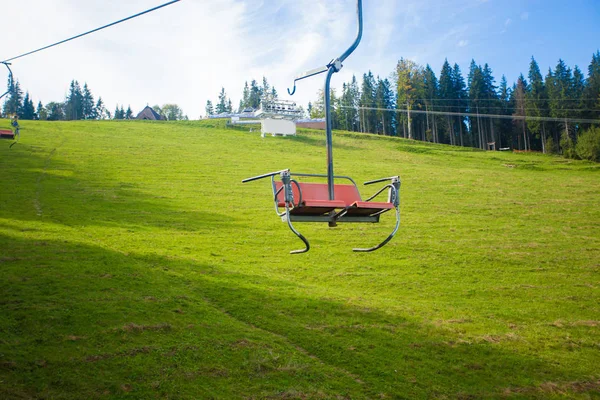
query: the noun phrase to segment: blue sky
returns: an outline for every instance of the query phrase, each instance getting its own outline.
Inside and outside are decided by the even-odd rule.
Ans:
[[[111,112],[117,104],[130,105],[137,112],[147,104],[178,103],[191,119],[203,115],[206,99],[216,100],[222,86],[237,106],[244,82],[266,76],[284,98],[288,98],[286,90],[297,73],[323,65],[341,54],[353,40],[356,30],[355,0],[183,0],[157,12],[64,45],[15,61],[13,69],[22,86],[30,92],[35,102],[62,101],[72,78],[87,83],[96,96],[101,95]],[[600,0],[549,1],[533,0],[453,0],[365,0],[365,31],[363,41],[357,51],[347,60],[341,73],[334,77],[333,86],[338,88],[354,74],[359,75],[371,69],[376,76],[388,77],[400,57],[409,58],[422,65],[430,64],[438,75],[445,58],[452,63],[458,63],[466,77],[471,59],[481,64],[488,62],[498,82],[504,73],[511,84],[522,71],[526,76],[531,55],[535,57],[544,73],[562,57],[570,67],[577,65],[586,73],[592,54],[600,48]],[[0,58],[4,59],[80,33],[166,2],[166,0],[55,0],[51,2],[39,0],[10,0],[11,18],[3,19],[3,29],[9,39],[3,42]],[[322,86],[322,77],[316,77],[299,83],[295,100],[304,105],[315,98],[317,90]]]

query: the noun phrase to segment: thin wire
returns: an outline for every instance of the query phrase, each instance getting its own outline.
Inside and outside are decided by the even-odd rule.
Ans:
[[[527,116],[516,116],[510,115],[473,113],[453,112],[432,111],[410,110],[410,113],[415,114],[448,115],[446,116],[458,116],[480,118],[504,119],[517,120],[557,122],[580,123],[600,124],[600,119],[590,119],[568,118],[543,117]],[[369,107],[357,107],[341,105],[337,107],[348,109],[367,110],[374,111],[384,111],[408,114],[409,110],[405,109],[392,109]]]
[[[1,62],[3,63],[27,56],[50,48],[67,42],[90,34],[115,25],[157,10],[170,5],[177,2],[182,0],[173,0],[166,3],[131,16],[89,31],[55,43],[11,58],[7,59]]]
[[[417,101],[454,101],[477,102],[492,102],[501,101],[501,98],[476,99],[464,98],[446,98],[442,99],[439,98],[435,99],[414,99]],[[552,99],[554,100],[546,99],[530,99],[526,101],[534,102],[567,102],[590,101],[596,101],[596,99],[590,98],[581,98],[577,99]]]
[[[494,109],[499,110],[509,110],[513,109],[515,110],[521,107],[512,106],[502,107],[500,106],[494,107],[482,105],[481,106],[482,109],[490,110]],[[427,106],[431,108],[452,109],[459,107],[466,107],[463,105],[458,105],[451,106],[437,105],[428,103]],[[600,109],[589,109],[585,108],[579,109],[574,109],[568,108],[570,109],[560,109],[560,111],[570,111],[574,112],[589,111],[596,112],[600,113]],[[547,108],[525,108],[526,111],[552,111],[551,109]]]

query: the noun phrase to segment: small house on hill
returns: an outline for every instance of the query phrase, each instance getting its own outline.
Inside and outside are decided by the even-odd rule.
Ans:
[[[150,107],[146,106],[137,116],[136,119],[141,120],[164,120],[164,118]]]

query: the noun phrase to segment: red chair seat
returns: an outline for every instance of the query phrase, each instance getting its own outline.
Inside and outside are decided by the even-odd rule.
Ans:
[[[339,184],[334,185],[335,196],[335,200],[328,200],[329,194],[327,184],[315,183],[299,183],[302,194],[301,204],[296,205],[289,213],[296,215],[322,215],[337,209],[347,209],[346,215],[361,216],[371,215],[379,212],[394,209],[394,204],[385,202],[368,202],[362,201],[358,190],[355,185]],[[300,201],[300,193],[296,184],[291,184],[295,202]],[[279,207],[285,207],[283,191],[278,194],[277,198]],[[280,190],[282,183],[280,182],[275,182],[276,190]]]

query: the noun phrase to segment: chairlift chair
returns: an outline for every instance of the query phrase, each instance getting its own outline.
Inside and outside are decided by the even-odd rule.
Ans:
[[[0,139],[17,140],[18,142],[19,134],[19,128],[18,123],[13,124],[11,129],[0,129]],[[10,63],[6,62],[0,62],[0,63],[5,65],[8,70],[8,90],[0,96],[0,100],[5,96],[10,93],[13,86],[13,76],[12,71],[10,67]]]
[[[308,240],[294,227],[293,222],[326,222],[331,227],[335,227],[339,223],[378,223],[384,213],[395,210],[396,220],[394,229],[380,244],[366,248],[354,248],[354,252],[370,252],[380,249],[394,237],[400,225],[400,192],[401,182],[400,177],[396,176],[368,181],[364,185],[389,182],[365,200],[362,199],[357,185],[353,179],[347,176],[336,176],[333,169],[332,124],[330,105],[330,82],[333,74],[340,71],[345,60],[357,47],[361,40],[363,28],[362,0],[357,0],[358,33],[355,41],[342,55],[325,66],[307,72],[297,77],[294,81],[293,91],[288,90],[289,96],[296,92],[296,82],[322,73],[327,72],[324,89],[327,157],[328,166],[327,175],[298,173],[292,173],[290,168],[244,179],[243,183],[270,178],[275,209],[278,216],[287,223],[291,231],[303,241],[305,248],[289,252],[293,255],[308,252],[310,248]],[[327,178],[327,184],[300,182],[297,178]],[[385,192],[388,198],[383,201],[374,201]],[[346,183],[334,183],[341,179]]]

